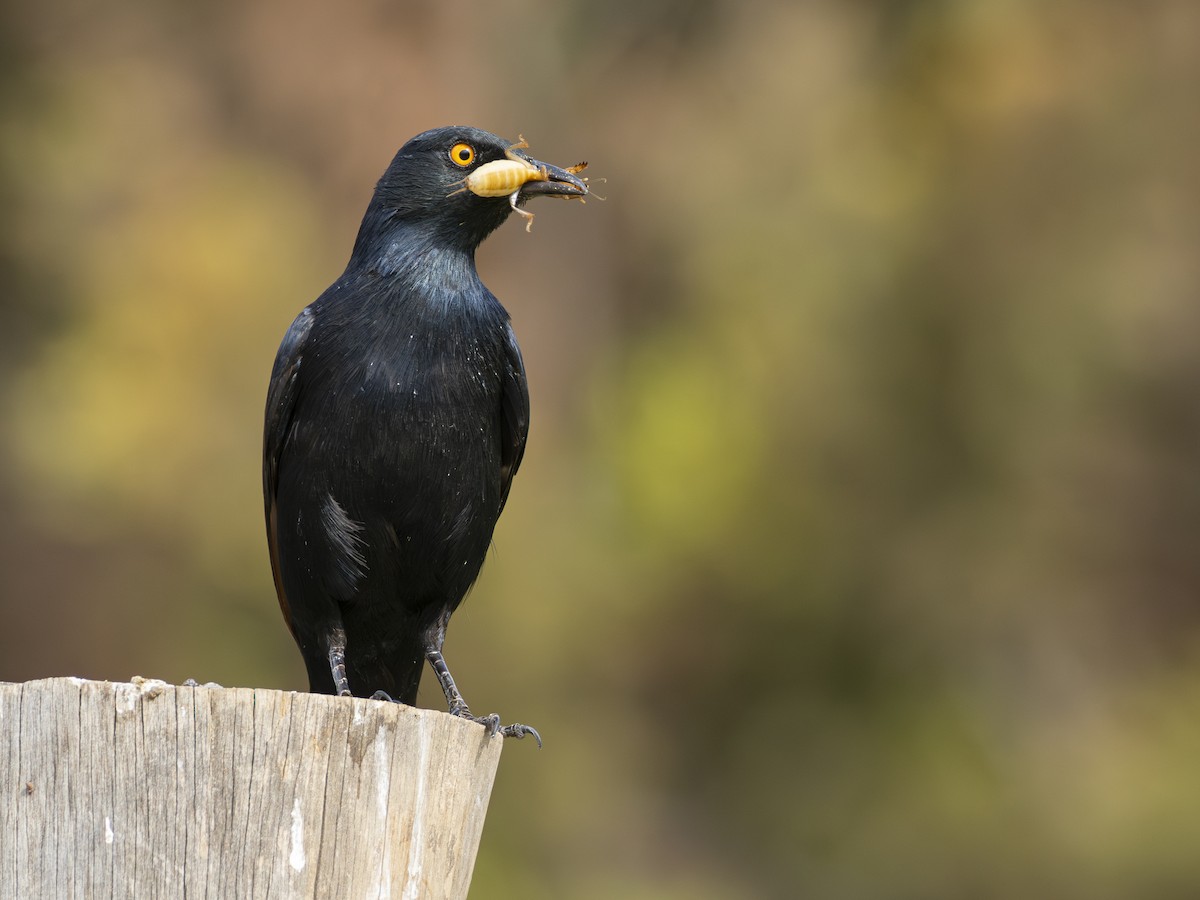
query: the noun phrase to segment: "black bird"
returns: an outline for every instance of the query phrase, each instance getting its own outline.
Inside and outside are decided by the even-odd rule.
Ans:
[[[277,354],[266,400],[264,486],[269,551],[280,607],[304,658],[312,692],[386,698],[413,705],[426,659],[437,675],[452,714],[473,719],[509,737],[538,733],[519,723],[501,728],[498,716],[472,716],[440,653],[448,621],[476,579],[524,452],[528,427],[529,401],[522,358],[505,308],[480,280],[473,258],[478,245],[512,213],[530,196],[585,197],[589,188],[576,174],[584,165],[563,169],[532,160],[511,142],[473,127],[447,127],[419,134],[401,148],[377,184],[344,273],[291,323]]]

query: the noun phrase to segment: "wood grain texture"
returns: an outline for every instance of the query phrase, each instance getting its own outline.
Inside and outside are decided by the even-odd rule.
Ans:
[[[333,897],[462,898],[466,895],[503,742],[478,725],[438,712],[367,700],[263,690],[176,686],[143,679],[123,684],[57,678],[20,684],[0,684],[0,898]]]

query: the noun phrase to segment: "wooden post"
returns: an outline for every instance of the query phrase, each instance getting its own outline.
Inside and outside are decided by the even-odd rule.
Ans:
[[[438,712],[374,701],[265,690],[175,686],[140,678],[126,685],[58,678],[0,686],[0,898],[290,897],[462,898],[466,895],[502,744],[481,726]]]

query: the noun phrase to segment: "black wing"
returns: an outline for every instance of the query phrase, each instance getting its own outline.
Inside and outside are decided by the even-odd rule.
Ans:
[[[289,328],[282,341],[274,365],[268,391],[265,420],[263,481],[268,543],[273,576],[281,609],[290,629],[294,632],[291,611],[284,591],[278,557],[278,527],[276,509],[276,499],[280,458],[290,435],[299,387],[299,376],[304,346],[314,321],[314,314],[310,306],[300,313]]]
[[[505,364],[503,380],[501,434],[501,484],[500,511],[504,508],[513,478],[521,463],[528,435],[530,404],[522,356],[513,329],[509,325],[506,329]]]

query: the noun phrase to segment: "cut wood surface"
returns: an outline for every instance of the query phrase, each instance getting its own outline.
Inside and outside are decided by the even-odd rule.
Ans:
[[[0,687],[0,898],[82,898],[465,897],[503,742],[481,726],[443,713],[376,701],[266,690],[176,686],[146,679],[115,683],[58,678]]]

